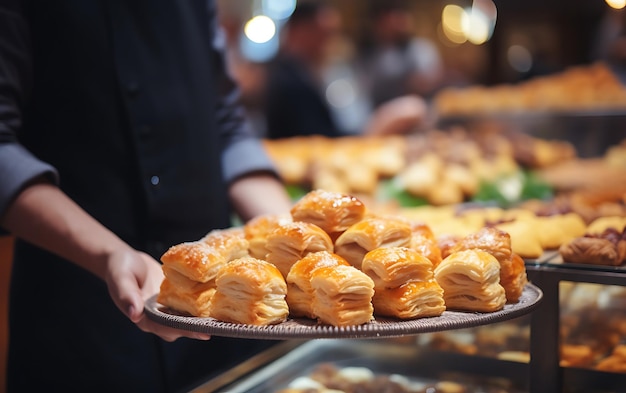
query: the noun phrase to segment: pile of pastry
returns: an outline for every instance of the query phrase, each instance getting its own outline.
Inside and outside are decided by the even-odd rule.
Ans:
[[[559,252],[564,262],[569,263],[592,264],[597,265],[620,266],[626,263],[626,217],[612,216],[608,217],[602,217],[595,220],[588,226],[583,236],[576,237],[565,243],[559,247]]]
[[[574,212],[547,212],[534,211],[529,204],[513,208],[505,209],[498,207],[425,206],[414,208],[406,208],[401,210],[402,215],[415,221],[428,222],[430,228],[438,239],[450,238],[455,239],[461,238],[478,231],[487,226],[496,228],[508,234],[511,239],[512,252],[526,259],[540,259],[547,251],[556,251],[563,244],[577,237],[584,235],[588,225],[579,214]]]
[[[239,228],[212,231],[200,240],[173,245],[161,258],[165,277],[156,301],[174,310],[200,317],[211,317],[224,322],[257,325],[278,324],[290,318],[302,317],[314,319],[323,324],[342,327],[368,323],[377,316],[405,319],[439,316],[447,309],[480,312],[492,312],[502,309],[507,302],[517,302],[527,281],[524,260],[512,251],[510,236],[500,229],[485,227],[465,237],[444,244],[437,240],[427,224],[411,222],[403,217],[377,214],[367,210],[363,202],[354,196],[315,189],[295,203],[287,216],[271,215],[257,217]]]
[[[557,111],[580,110],[623,110],[626,106],[626,92],[616,74],[604,62],[597,62],[592,64],[572,66],[562,71],[548,75],[540,76],[516,84],[502,84],[494,86],[474,85],[466,87],[452,87],[441,90],[434,99],[434,106],[440,116],[447,116],[521,112],[526,111]]]
[[[377,192],[379,179],[392,177],[399,173],[407,164],[407,139],[403,136],[397,135],[375,136],[345,136],[337,138],[314,135],[278,139],[264,140],[264,145],[282,178],[289,185],[305,185],[310,189],[322,189],[344,193],[373,195]]]

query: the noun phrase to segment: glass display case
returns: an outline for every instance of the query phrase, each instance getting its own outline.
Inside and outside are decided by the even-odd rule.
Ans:
[[[626,358],[622,357],[626,336],[626,268],[568,265],[559,262],[549,263],[550,257],[543,261],[526,264],[529,280],[543,290],[543,298],[537,309],[531,313],[508,321],[476,327],[388,339],[344,339],[288,340],[232,370],[197,387],[193,393],[210,392],[302,392],[297,387],[309,386],[311,377],[340,378],[346,373],[360,382],[360,392],[366,392],[365,382],[383,384],[395,392],[537,392],[598,393],[623,392],[626,385]]]

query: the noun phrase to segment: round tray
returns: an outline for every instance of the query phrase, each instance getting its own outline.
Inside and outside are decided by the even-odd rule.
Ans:
[[[167,326],[188,331],[199,332],[217,336],[253,339],[273,339],[277,340],[292,339],[345,338],[378,338],[395,337],[415,334],[472,327],[504,321],[524,315],[534,310],[543,297],[542,291],[537,287],[531,284],[527,284],[524,289],[522,295],[517,303],[506,304],[502,310],[486,313],[450,311],[444,311],[441,316],[406,320],[376,317],[374,321],[361,325],[345,327],[337,327],[320,324],[315,320],[303,318],[291,318],[284,322],[274,325],[260,326],[222,322],[212,318],[205,318],[186,316],[176,312],[162,305],[156,301],[156,295],[146,302],[145,311],[148,317],[152,320]]]

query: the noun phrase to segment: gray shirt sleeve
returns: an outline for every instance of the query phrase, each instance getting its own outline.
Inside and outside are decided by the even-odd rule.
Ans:
[[[225,59],[225,41],[223,32],[219,28],[219,23],[213,23],[214,30],[213,50],[218,63],[215,68],[217,73],[216,78],[220,95],[218,101],[216,117],[222,141],[222,166],[224,179],[228,183],[248,173],[263,171],[272,173],[278,177],[276,170],[261,141],[247,120],[244,109],[240,103],[240,92],[229,72]]]
[[[21,116],[22,110],[21,105],[25,100],[27,88],[30,84],[30,72],[31,68],[26,25],[21,16],[18,2],[6,2],[0,8],[0,216],[4,215],[9,205],[21,190],[34,179],[43,175],[47,177],[51,182],[58,182],[58,174],[53,167],[37,159],[18,142],[17,134],[22,122]]]
[[[3,215],[9,205],[21,190],[30,182],[34,179],[43,176],[51,182],[58,183],[58,174],[54,168],[48,164],[41,161],[32,156],[25,148],[17,143],[8,143],[0,142],[0,215]]]

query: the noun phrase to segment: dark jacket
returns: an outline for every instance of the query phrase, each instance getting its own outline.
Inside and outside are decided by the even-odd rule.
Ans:
[[[300,136],[320,135],[330,137],[342,136],[329,107],[329,104],[322,92],[320,84],[316,82],[305,64],[298,59],[292,56],[281,54],[268,64],[268,74],[264,112],[268,139],[276,139]]]
[[[230,226],[231,214],[225,185],[248,171],[272,170],[259,142],[245,125],[240,107],[236,104],[237,90],[227,75],[219,47],[213,2],[197,0],[89,0],[21,1],[0,0],[0,214],[30,179],[44,174],[99,221],[135,247],[157,258],[172,244],[199,238],[212,229]],[[61,391],[144,392],[177,391],[230,366],[257,343],[215,338],[208,342],[180,340],[171,345],[139,330],[116,309],[103,282],[66,261],[18,241],[13,270],[10,305],[9,391]]]

